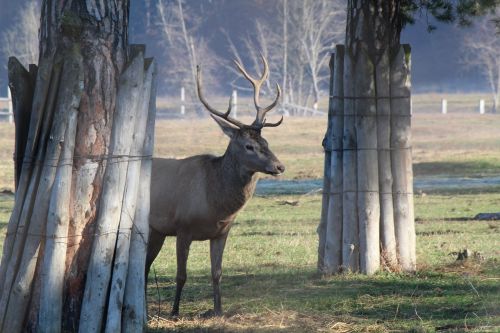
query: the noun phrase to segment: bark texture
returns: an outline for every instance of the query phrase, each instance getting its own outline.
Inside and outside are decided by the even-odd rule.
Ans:
[[[145,207],[141,206],[142,211],[139,220],[142,247],[137,244],[130,248],[130,240],[135,221],[135,203],[138,195],[148,194],[152,136],[146,133],[146,125],[153,133],[154,115],[154,62],[144,59],[144,47],[128,47],[128,1],[44,0],[42,6],[39,65],[26,70],[13,58],[9,60],[9,83],[14,96],[16,115],[16,195],[14,208],[9,223],[0,266],[0,332],[36,331],[45,332],[76,331],[86,332],[106,330],[106,321],[116,320],[108,331],[119,331],[122,323],[134,320],[133,331],[142,331],[145,326],[145,316],[125,318],[122,304],[137,303],[128,297],[137,297],[142,300],[136,307],[136,313],[144,313],[144,279],[135,279],[128,293],[124,292],[127,281],[129,250],[134,250],[134,264],[144,273],[147,233],[144,228]],[[121,301],[110,306],[109,292],[112,281],[123,286],[112,297]],[[139,186],[141,173],[144,185]]]

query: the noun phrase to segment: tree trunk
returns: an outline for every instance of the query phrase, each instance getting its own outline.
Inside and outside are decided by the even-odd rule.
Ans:
[[[42,7],[39,71],[31,70],[36,77],[33,93],[30,97],[25,71],[12,59],[10,83],[17,102],[16,107],[23,116],[16,117],[16,128],[29,129],[16,131],[17,153],[25,146],[24,157],[17,185],[15,204],[9,223],[0,266],[0,332],[32,331],[51,332],[86,330],[90,323],[95,331],[101,331],[107,318],[123,318],[122,308],[109,306],[109,290],[113,257],[121,263],[128,258],[128,238],[120,238],[118,251],[115,256],[115,240],[120,229],[131,229],[130,222],[125,219],[135,201],[139,171],[146,176],[141,191],[148,190],[152,138],[145,139],[147,118],[150,131],[154,123],[154,108],[149,107],[154,102],[153,76],[154,66],[143,58],[143,51],[133,53],[133,60],[122,75],[128,58],[127,28],[129,4],[127,0],[92,2],[80,0],[69,1],[44,0]],[[144,276],[146,231],[141,246],[134,245],[135,264]],[[144,278],[135,280],[133,287],[142,302],[138,312],[144,312]],[[84,290],[93,291],[87,299],[97,299],[89,312],[85,304],[80,318]],[[145,315],[136,318],[138,332],[145,327]],[[117,273],[125,287],[129,268]],[[129,209],[121,214],[120,204],[126,202]],[[120,100],[116,97],[119,84],[125,80],[127,84],[120,85]],[[115,188],[110,181],[117,178],[122,179]],[[92,278],[96,272],[101,272],[97,282]],[[144,235],[144,212],[140,224]],[[135,303],[125,296],[124,303]],[[127,168],[130,158],[134,168]],[[87,274],[90,257],[93,262]],[[130,142],[134,143],[130,157]],[[125,188],[134,194],[125,193]],[[111,222],[107,226],[102,220]],[[145,81],[143,71],[147,72]]]
[[[398,1],[366,1],[348,1],[348,13],[345,54],[343,61],[343,73],[334,70],[334,96],[343,99],[343,122],[333,120],[333,130],[328,132],[333,138],[332,156],[331,167],[330,194],[335,195],[342,186],[343,196],[329,199],[328,222],[324,236],[320,234],[320,250],[325,249],[318,265],[324,273],[331,274],[336,272],[335,261],[341,256],[344,270],[372,274],[382,268],[397,270],[414,271],[416,266],[414,214],[413,209],[413,182],[411,152],[410,67],[409,45],[402,47],[399,43],[402,17]],[[334,133],[343,131],[343,137],[337,145]],[[336,90],[341,84],[343,79],[343,94]],[[337,146],[342,149],[337,157]],[[337,48],[337,57],[341,54]]]

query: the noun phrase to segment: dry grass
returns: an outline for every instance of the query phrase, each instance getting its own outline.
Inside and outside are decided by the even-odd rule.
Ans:
[[[419,111],[426,108],[425,100],[430,104],[438,102],[442,95],[415,95],[413,105],[420,105],[413,118],[413,147],[414,169],[416,175],[439,175],[472,176],[500,175],[500,132],[498,126],[500,115],[480,115],[471,111],[466,113],[452,112],[446,115],[433,112]],[[312,118],[287,118],[281,127],[264,130],[263,136],[267,138],[271,148],[287,167],[287,171],[283,177],[288,179],[321,178],[323,174],[323,152],[321,144],[326,128],[326,118],[322,117]],[[155,156],[184,157],[201,153],[223,154],[227,140],[214,122],[208,118],[203,120],[190,119],[184,120],[157,120],[155,151]],[[14,127],[6,123],[0,123],[0,188],[13,188],[13,163]],[[452,101],[455,99],[465,105],[472,105],[480,96],[455,95],[447,97]],[[272,120],[277,116],[271,116]]]

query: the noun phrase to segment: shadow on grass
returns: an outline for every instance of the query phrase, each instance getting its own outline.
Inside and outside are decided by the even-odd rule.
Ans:
[[[482,325],[500,324],[500,308],[497,301],[500,295],[500,284],[495,280],[465,277],[461,274],[432,271],[424,271],[414,275],[380,273],[372,277],[350,274],[325,278],[308,269],[287,270],[276,266],[273,271],[255,267],[256,274],[232,272],[224,274],[222,292],[227,318],[256,314],[264,317],[270,313],[289,312],[323,317],[327,320],[340,320],[350,323],[364,322],[370,324],[380,324],[392,329],[409,330],[408,322],[420,322],[432,328],[461,326],[468,317],[469,326]],[[211,290],[209,276],[200,272],[193,272],[185,286],[181,306],[181,318],[188,320],[195,318],[203,311],[211,308]],[[167,317],[176,290],[173,278],[158,276],[158,289],[149,281],[149,302],[158,303],[157,292],[161,295],[161,316]]]

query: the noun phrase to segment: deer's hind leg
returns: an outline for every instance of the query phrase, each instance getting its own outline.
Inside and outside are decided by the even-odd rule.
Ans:
[[[182,290],[187,278],[187,274],[186,270],[189,251],[192,240],[191,235],[189,234],[178,232],[176,242],[177,269],[176,284],[176,292],[173,307],[171,312],[171,316],[178,316],[179,312],[179,307],[181,296]]]

